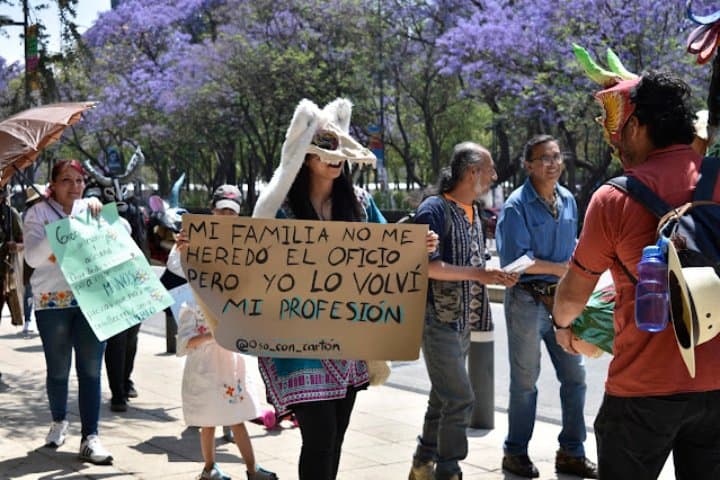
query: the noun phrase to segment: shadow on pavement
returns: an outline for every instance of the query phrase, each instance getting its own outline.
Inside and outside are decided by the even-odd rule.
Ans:
[[[161,455],[166,456],[168,462],[186,462],[189,460],[199,462],[203,462],[200,448],[200,444],[198,431],[194,429],[186,428],[181,434],[179,438],[176,436],[154,436],[143,442],[129,447],[144,455]],[[188,452],[196,452],[189,459]]]
[[[77,453],[71,452],[61,452],[41,447],[20,457],[7,459],[0,462],[0,471],[3,478],[14,478],[26,476],[40,480],[47,480],[60,478],[67,479],[88,479],[87,475],[77,471],[84,468],[77,458]],[[122,474],[113,472],[106,475],[93,475],[94,479],[109,478]],[[71,468],[66,465],[76,463],[75,468]]]
[[[24,347],[15,348],[14,351],[21,353],[43,353],[43,348],[41,344],[39,345],[31,345]]]
[[[129,407],[126,412],[112,412],[109,407],[109,402],[106,402],[101,413],[101,420],[123,421],[125,418],[129,421],[140,420],[144,422],[177,422],[178,418],[168,413],[169,408],[145,408],[140,406],[132,401],[128,403]]]
[[[50,416],[46,398],[45,388],[38,389],[39,384],[44,386],[44,376],[34,372],[22,377],[8,374],[3,374],[0,384],[0,394],[1,416],[3,424],[3,428],[7,433],[7,437],[12,439],[15,434],[23,433],[30,428],[43,428],[49,424]]]

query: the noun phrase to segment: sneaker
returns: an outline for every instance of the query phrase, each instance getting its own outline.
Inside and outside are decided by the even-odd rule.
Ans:
[[[205,468],[197,478],[197,480],[231,480],[231,478],[225,474],[220,469],[217,464],[213,464],[212,468],[208,472]]]
[[[423,462],[418,460],[413,460],[413,462],[409,476],[409,480],[435,480],[434,469],[434,462],[432,461]]]
[[[502,468],[503,470],[524,478],[535,478],[539,477],[539,472],[536,467],[527,455],[511,455],[507,454],[503,457],[502,464]]]
[[[272,472],[266,470],[258,466],[254,473],[246,472],[248,480],[277,480],[278,478],[276,474]]]
[[[558,450],[556,456],[556,460],[555,464],[557,473],[573,475],[583,478],[594,479],[598,478],[597,466],[585,456],[579,457],[574,457],[569,455],[562,450]]]
[[[112,456],[101,444],[98,435],[89,435],[81,444],[79,454],[79,459],[98,465],[111,465],[113,460]]]
[[[66,419],[61,421],[51,423],[50,430],[46,437],[46,442],[45,446],[52,448],[57,448],[61,446],[65,441],[69,423]]]

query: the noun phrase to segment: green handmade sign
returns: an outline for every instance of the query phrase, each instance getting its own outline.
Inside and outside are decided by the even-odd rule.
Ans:
[[[98,339],[102,341],[138,323],[172,304],[172,298],[151,269],[145,257],[130,236],[119,217],[115,202],[104,206],[96,219],[86,212],[45,225],[46,233],[56,259],[77,300],[78,304]]]

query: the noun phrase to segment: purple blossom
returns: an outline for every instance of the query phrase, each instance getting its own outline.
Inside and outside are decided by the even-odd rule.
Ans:
[[[468,2],[469,15],[457,18],[453,28],[437,41],[443,53],[438,63],[444,74],[460,74],[466,81],[468,93],[492,91],[500,98],[518,98],[514,110],[517,115],[543,116],[552,121],[563,119],[563,113],[571,110],[581,92],[592,92],[595,88],[580,70],[571,53],[570,44],[575,42],[585,46],[603,61],[605,48],[610,47],[622,58],[629,69],[639,72],[651,68],[655,69],[672,67],[673,71],[687,79],[701,92],[704,86],[701,80],[707,73],[693,69],[682,47],[687,33],[684,2],[656,2],[648,0],[629,2],[622,0],[580,0],[569,2],[558,0],[539,2],[532,0]]]

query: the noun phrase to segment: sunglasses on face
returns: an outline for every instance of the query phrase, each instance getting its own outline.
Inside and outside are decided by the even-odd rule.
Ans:
[[[321,131],[317,132],[313,138],[311,143],[321,149],[333,151],[337,149],[339,145],[339,140],[337,136],[333,132],[327,131]]]

